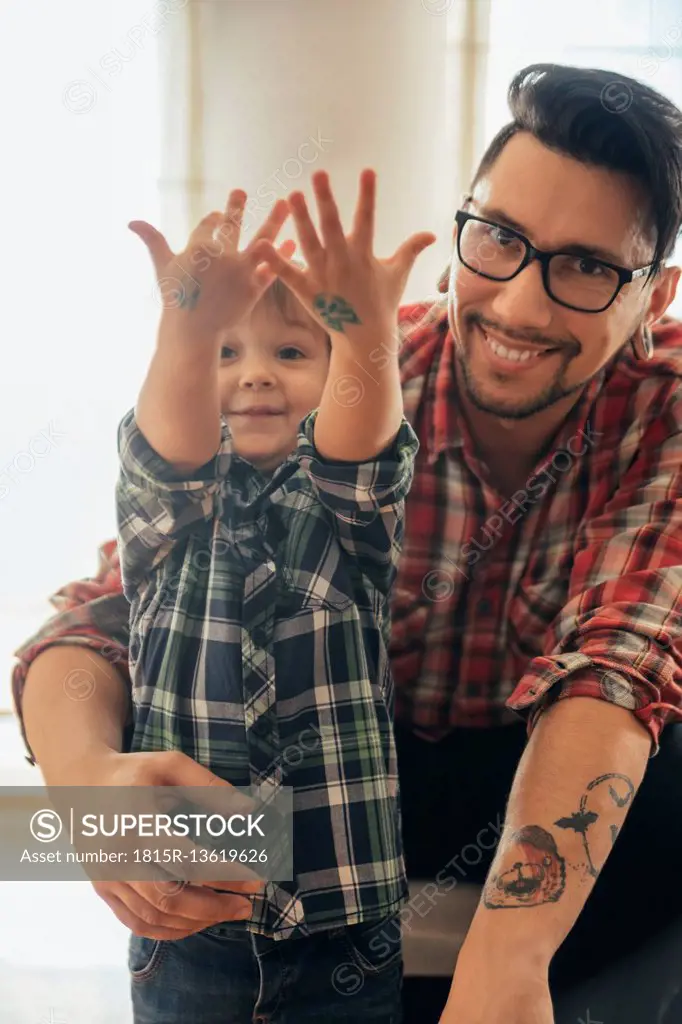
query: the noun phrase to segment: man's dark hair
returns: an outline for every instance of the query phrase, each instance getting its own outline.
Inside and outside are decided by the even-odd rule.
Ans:
[[[630,174],[643,185],[651,204],[650,219],[656,233],[653,263],[659,266],[673,253],[682,222],[682,112],[668,99],[639,81],[610,71],[542,63],[528,66],[516,74],[508,89],[508,103],[513,120],[499,131],[486,150],[474,178],[474,185],[491,167],[508,141],[518,132],[527,131],[548,148],[584,163]]]

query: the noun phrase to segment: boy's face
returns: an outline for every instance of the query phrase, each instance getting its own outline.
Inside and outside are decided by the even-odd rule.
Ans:
[[[220,378],[221,408],[229,425],[235,452],[261,470],[268,471],[277,467],[296,448],[298,428],[302,419],[320,403],[329,368],[329,345],[326,334],[291,296],[286,296],[286,315],[279,309],[271,293],[266,293],[249,316],[224,335],[222,342]]]

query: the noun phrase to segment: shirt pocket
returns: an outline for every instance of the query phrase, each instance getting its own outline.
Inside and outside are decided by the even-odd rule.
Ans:
[[[279,618],[317,609],[326,609],[330,611],[344,611],[356,602],[356,590],[354,581],[339,544],[333,536],[319,533],[310,535],[305,546],[286,552],[282,565],[278,566],[279,600]]]
[[[526,661],[543,654],[547,645],[548,634],[553,624],[566,602],[568,591],[568,577],[553,569],[546,577],[539,581],[520,581],[512,601],[508,618],[509,629],[508,642],[514,654]]]

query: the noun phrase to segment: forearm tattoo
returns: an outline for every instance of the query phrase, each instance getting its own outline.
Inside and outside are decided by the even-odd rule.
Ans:
[[[530,907],[558,901],[565,890],[566,874],[566,859],[560,853],[554,835],[538,825],[529,825],[502,839],[504,844],[496,856],[496,862],[487,879],[483,894],[483,903],[488,909]],[[580,835],[587,860],[587,873],[595,879],[599,874],[589,844],[604,838],[603,829],[608,829],[612,847],[621,828],[624,813],[618,823],[607,823],[605,811],[598,813],[588,807],[590,794],[598,787],[608,783],[608,793],[615,808],[621,812],[632,802],[636,788],[627,776],[617,773],[609,773],[597,777],[589,783],[580,801],[579,809],[568,816],[560,818],[554,823],[557,828],[572,831]]]
[[[559,900],[565,888],[565,861],[559,854],[555,841],[551,833],[536,825],[521,828],[510,837],[513,853],[510,858],[512,862],[508,868],[489,877],[484,890],[484,905],[492,909],[508,907],[528,907]]]
[[[608,781],[608,790],[610,798],[619,810],[629,805],[634,795],[635,789],[630,779],[624,775],[616,773],[609,773],[600,776],[590,782],[581,799],[579,809],[568,817],[561,818],[555,822],[556,826],[563,829],[570,829],[582,836],[583,845],[588,862],[587,866],[589,874],[596,879],[598,871],[593,862],[588,839],[588,830],[600,820],[600,815],[586,808],[590,793],[598,786]],[[611,846],[615,843],[621,824],[610,824]]]
[[[322,293],[314,297],[314,307],[325,324],[332,330],[344,333],[344,324],[361,324],[360,320],[352,306],[340,296]]]

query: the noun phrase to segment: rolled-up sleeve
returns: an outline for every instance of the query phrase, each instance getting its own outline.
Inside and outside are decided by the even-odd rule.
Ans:
[[[577,537],[567,603],[553,624],[543,656],[535,658],[508,701],[508,706],[527,718],[530,733],[542,712],[556,701],[581,695],[607,701],[631,711],[651,735],[652,755],[657,753],[661,730],[668,721],[682,721],[682,406],[676,398],[652,421],[628,470],[622,474],[618,489],[600,509],[587,517]]]
[[[220,447],[213,459],[189,476],[181,474],[152,448],[139,430],[132,410],[121,421],[118,437],[120,471],[116,489],[117,528],[123,590],[131,602],[141,582],[198,523],[210,520],[220,514],[223,484],[231,462],[231,441],[226,421],[222,419]]]
[[[23,718],[23,694],[29,668],[35,659],[50,647],[60,645],[81,646],[96,652],[116,668],[126,683],[131,684],[128,670],[129,606],[122,592],[119,560],[115,539],[101,545],[99,552],[99,567],[95,576],[66,584],[49,599],[56,611],[45,623],[13,653],[17,661],[12,670],[12,693],[14,708],[27,752],[27,761],[34,766],[36,761],[27,740]],[[55,680],[55,686],[65,686],[65,680]]]
[[[317,451],[314,442],[314,426],[317,412],[313,411],[302,423],[298,441],[299,463],[310,479],[319,500],[329,513],[332,526],[342,547],[359,565],[381,592],[388,593],[394,579],[402,545],[405,498],[411,486],[419,443],[411,426],[404,419],[392,444],[374,459],[359,463],[344,463],[324,460]]]

